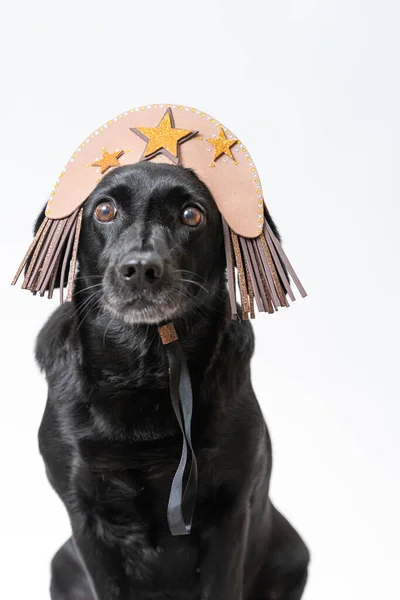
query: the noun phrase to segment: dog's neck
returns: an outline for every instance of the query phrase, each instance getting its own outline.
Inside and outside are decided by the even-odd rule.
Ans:
[[[161,341],[157,325],[129,325],[103,311],[90,311],[76,328],[80,340],[79,344],[87,388],[84,395],[90,398],[93,417],[101,430],[109,436],[113,435],[120,439],[151,441],[179,434],[178,424],[170,403],[168,363],[166,350]],[[225,332],[231,324],[227,292],[208,298],[208,303],[173,321],[188,362],[194,395],[198,425],[205,424],[210,415],[208,394],[203,391],[208,388],[206,381],[216,382],[219,377],[225,378],[216,365],[219,354],[219,348]]]
[[[90,310],[79,325],[79,334],[82,341],[83,360],[90,370],[97,385],[115,382],[121,377],[129,387],[165,387],[168,373],[165,349],[159,337],[157,325],[141,324],[128,325],[118,317],[114,317],[101,310]],[[194,370],[200,377],[210,365],[221,334],[229,322],[229,304],[227,291],[220,290],[208,298],[207,304],[197,307],[173,321],[189,363],[196,366]]]

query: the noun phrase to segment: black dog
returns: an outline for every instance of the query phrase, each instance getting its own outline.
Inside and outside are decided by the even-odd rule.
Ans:
[[[269,435],[250,381],[250,360],[253,350],[253,333],[250,323],[230,320],[221,217],[209,190],[190,170],[174,166],[142,163],[116,169],[104,177],[85,203],[79,255],[79,272],[72,301],[59,308],[41,331],[37,345],[37,360],[46,374],[50,392],[39,434],[40,447],[50,482],[66,506],[74,535],[57,553],[52,564],[51,598],[60,600],[299,600],[305,587],[309,554],[301,538],[268,500],[271,454]],[[157,332],[157,325],[173,320],[188,360],[194,395],[193,438],[199,469],[199,487],[191,536],[175,537],[169,532],[166,515],[170,486],[180,458],[182,438],[170,401],[167,358]]]

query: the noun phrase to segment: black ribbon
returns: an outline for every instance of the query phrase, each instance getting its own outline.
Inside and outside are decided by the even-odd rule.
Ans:
[[[169,364],[170,386],[170,394],[173,408],[183,436],[182,452],[180,462],[172,482],[167,513],[168,521],[171,533],[175,536],[182,535],[190,535],[198,486],[198,474],[197,463],[191,440],[191,425],[193,410],[193,397],[190,376],[180,341],[176,340],[167,344],[166,348]],[[184,476],[188,463],[189,453],[191,458],[190,471],[184,488]]]

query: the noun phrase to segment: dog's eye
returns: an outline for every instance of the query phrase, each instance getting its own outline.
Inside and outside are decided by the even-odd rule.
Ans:
[[[199,208],[192,206],[194,207],[186,207],[183,211],[181,215],[181,219],[184,224],[193,227],[197,226],[203,221],[203,215]]]
[[[103,222],[108,222],[112,221],[115,217],[117,212],[116,208],[112,202],[102,202],[97,205],[95,212],[95,216],[98,221]]]

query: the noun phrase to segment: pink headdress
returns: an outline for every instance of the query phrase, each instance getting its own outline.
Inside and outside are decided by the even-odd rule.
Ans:
[[[295,300],[286,272],[290,274],[303,298],[306,293],[265,217],[267,213],[259,176],[247,148],[232,132],[218,121],[200,110],[179,105],[159,104],[132,109],[107,122],[80,144],[57,179],[46,208],[46,215],[19,268],[13,282],[17,281],[25,266],[29,261],[22,287],[36,293],[52,296],[57,275],[61,274],[61,286],[68,271],[67,301],[71,301],[82,215],[82,205],[105,173],[118,166],[147,161],[182,165],[193,169],[197,175],[209,188],[222,215],[227,263],[228,286],[230,294],[232,317],[236,319],[236,291],[235,266],[237,270],[243,318],[254,317],[254,300],[259,311],[272,312],[283,306],[288,306],[287,296]]]

